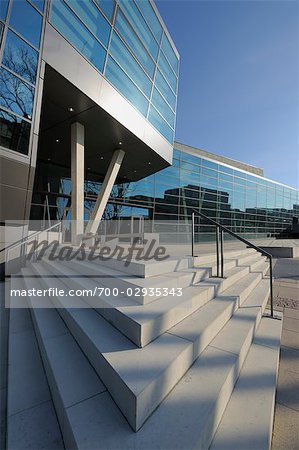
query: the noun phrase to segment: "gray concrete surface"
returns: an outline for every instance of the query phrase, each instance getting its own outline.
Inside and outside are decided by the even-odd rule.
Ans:
[[[274,300],[277,309],[283,310],[284,315],[281,348],[279,372],[275,411],[274,428],[272,442],[272,450],[299,450],[299,259],[290,260],[282,259],[277,261],[274,270],[274,275],[276,279],[274,283]]]

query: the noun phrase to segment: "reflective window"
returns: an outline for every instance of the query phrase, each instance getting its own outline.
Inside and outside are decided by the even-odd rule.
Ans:
[[[170,127],[165,121],[159,114],[153,106],[150,106],[149,114],[148,118],[149,120],[160,133],[172,144],[173,140],[173,131]]]
[[[67,6],[62,0],[56,0],[52,3],[51,22],[65,38],[71,42],[101,73],[103,70],[106,52],[100,43],[98,42],[77,17]]]
[[[0,145],[7,148],[18,152],[24,154],[28,154],[28,150],[30,134],[30,124],[12,114],[7,113],[0,109]]]
[[[23,117],[30,119],[32,118],[33,101],[34,93],[34,88],[21,80],[20,78],[13,75],[8,71],[0,67],[0,90],[1,94],[0,101],[0,105],[5,107],[11,111],[19,114]]]
[[[5,21],[7,13],[7,11],[9,0],[1,0],[0,5],[0,20],[1,20]]]
[[[177,87],[177,79],[165,57],[161,51],[160,54],[158,64],[158,66],[164,76],[175,93],[176,93]]]
[[[95,0],[109,20],[112,21],[115,5],[115,4],[114,0]]]
[[[162,42],[162,46],[161,44],[162,49],[166,56],[171,66],[177,75],[178,71],[178,59],[165,33],[163,35]]]
[[[125,71],[148,97],[150,96],[151,88],[152,84],[151,81],[137,62],[124,44],[114,31],[110,47],[110,52],[114,58],[122,67]]]
[[[14,72],[21,76],[33,84],[35,83],[38,60],[38,52],[26,43],[14,33],[8,29],[5,45],[3,58],[2,63]]]
[[[202,159],[202,166],[205,167],[210,168],[216,170],[218,170],[218,164],[215,163],[211,161],[204,159]]]
[[[44,0],[31,0],[31,1],[42,13],[44,10]]]
[[[107,79],[140,111],[146,117],[148,106],[148,101],[118,65],[113,59],[113,58],[109,56],[105,74]]]
[[[142,65],[150,76],[152,79],[155,69],[155,65],[153,61],[143,45],[140,41],[127,21],[122,13],[119,8],[117,15],[115,26],[118,32],[119,32]]]
[[[42,16],[25,0],[20,1],[14,0],[13,2],[10,19],[10,26],[12,27],[33,45],[38,48],[40,44],[41,31],[42,23]]]
[[[159,70],[157,70],[155,81],[155,84],[164,97],[175,112],[176,106],[176,97],[172,90],[170,88],[168,84],[163,76]]]
[[[66,0],[67,2],[87,26],[103,44],[107,47],[110,35],[111,27],[92,0]]]
[[[148,0],[142,0],[144,1],[139,1],[137,4],[140,9],[146,20],[148,25],[156,38],[158,42],[160,42],[162,33],[162,27],[152,7],[152,6]]]
[[[154,105],[158,110],[171,126],[173,129],[174,127],[175,115],[156,88],[154,88],[152,99],[152,102]]]
[[[135,4],[132,0],[120,0],[119,4],[129,21],[138,35],[143,41],[147,48],[149,52],[156,61],[158,52],[158,45],[153,36],[146,23]]]

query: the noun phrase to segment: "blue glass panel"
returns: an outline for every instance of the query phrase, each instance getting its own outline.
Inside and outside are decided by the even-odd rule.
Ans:
[[[8,71],[3,68],[0,68],[0,90],[1,94],[0,99],[0,105],[4,106],[13,112],[17,113],[25,118],[31,119],[32,117],[33,102],[34,92],[34,88],[26,83],[23,82],[20,78],[13,75]]]
[[[58,30],[68,40],[102,73],[103,70],[106,52],[102,46],[86,28],[73,12],[68,7],[62,0],[55,0],[52,4],[51,22]]]
[[[204,159],[202,159],[202,166],[205,167],[210,168],[216,170],[218,170],[218,164],[215,163],[211,161]]]
[[[40,43],[41,30],[42,24],[42,16],[25,0],[17,1],[19,0],[14,0],[13,2],[10,19],[10,26],[14,28],[18,32],[34,46],[39,47]]]
[[[44,0],[31,0],[31,1],[42,13],[44,10]]]
[[[198,157],[184,152],[182,152],[182,160],[186,161],[191,162],[194,164],[201,165],[202,161],[201,158]]]
[[[153,93],[152,98],[152,102],[156,108],[162,115],[167,121],[171,126],[173,128],[174,128],[175,116],[173,112],[160,94],[155,87]]]
[[[166,59],[162,52],[160,52],[159,60],[158,62],[158,66],[164,76],[175,93],[176,93],[177,89],[177,79]]]
[[[131,54],[125,45],[117,35],[114,31],[110,47],[110,53],[114,58],[122,67],[126,72],[140,88],[149,98],[151,90],[152,83],[151,81],[137,62]]]
[[[29,81],[34,85],[36,78],[36,73],[38,61],[38,52],[26,43],[14,33],[8,29],[5,45],[3,58],[2,63],[10,69],[21,76]]]
[[[106,16],[112,21],[115,5],[115,4],[114,0],[96,0],[96,2],[100,7]]]
[[[176,106],[176,97],[172,90],[170,88],[168,84],[159,70],[157,70],[155,81],[155,84],[164,97],[170,105],[175,112]]]
[[[101,42],[102,42],[107,48],[111,29],[111,27],[108,22],[101,13],[92,0],[66,0],[67,2],[74,10],[82,20]]]
[[[147,48],[149,52],[156,61],[158,52],[158,45],[155,40],[146,23],[135,4],[132,0],[120,0],[119,4],[129,21],[132,26],[136,32],[143,41]]]
[[[9,0],[1,0],[0,5],[0,20],[5,20],[6,18],[7,13],[8,3]]]
[[[171,66],[177,75],[178,71],[178,65],[179,67],[178,59],[176,56],[174,51],[166,35],[164,33],[163,35],[162,42],[161,46]]]
[[[219,165],[219,171],[229,174],[233,175],[234,173],[234,169],[224,166],[220,164]]]
[[[220,180],[222,180],[227,181],[232,183],[233,181],[233,176],[231,175],[220,173]]]
[[[173,142],[173,131],[170,127],[158,113],[153,106],[150,106],[150,109],[148,118],[149,120],[160,133],[172,144]]]
[[[133,30],[130,26],[122,13],[119,8],[117,15],[115,26],[130,48],[134,53],[137,58],[143,66],[152,79],[154,72],[155,68],[155,65],[153,61],[143,45],[139,40]]]
[[[146,20],[148,25],[151,29],[158,42],[160,42],[162,33],[162,27],[149,1],[147,0],[137,1],[138,6],[142,12]]]
[[[109,56],[105,74],[107,79],[140,111],[146,117],[148,106],[148,101],[118,65],[113,59],[113,58]]]
[[[217,178],[218,176],[218,172],[207,168],[206,167],[202,167],[201,171],[203,175],[208,175],[210,177]]]
[[[28,154],[29,142],[31,125],[27,122],[20,118],[19,118],[12,114],[0,110],[0,146],[16,151],[23,154]]]

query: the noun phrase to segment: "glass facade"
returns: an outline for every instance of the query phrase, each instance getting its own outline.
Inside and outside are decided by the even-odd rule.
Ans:
[[[171,222],[171,226],[184,222],[189,223],[193,208],[218,221],[235,232],[253,238],[276,236],[291,225],[294,217],[299,217],[299,191],[227,165],[175,149],[173,165],[151,176],[136,182],[121,183],[114,186],[104,218],[130,217],[133,211],[135,215],[161,222]],[[40,218],[44,199],[42,192],[46,192],[49,182],[51,192],[58,192],[50,200],[52,218],[61,219],[65,208],[70,206],[71,181],[69,171],[45,164],[40,166],[33,197],[33,219]],[[87,173],[85,184],[85,211],[90,211],[94,205],[95,198],[101,186],[101,180],[96,180],[92,174]],[[214,227],[202,220],[196,226],[197,240],[214,239]]]
[[[44,5],[44,0],[1,0],[0,7],[0,45],[2,57],[0,61],[0,145],[4,147],[26,155],[29,151],[29,144],[34,105],[36,83],[38,70],[39,52],[41,41]]]
[[[50,23],[122,94],[172,145],[174,137],[178,81],[179,59],[150,1],[146,0],[95,0],[56,0],[51,2]]]

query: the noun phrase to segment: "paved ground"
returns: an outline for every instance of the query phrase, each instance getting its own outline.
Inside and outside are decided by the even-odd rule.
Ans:
[[[284,314],[278,383],[275,410],[274,426],[272,444],[272,450],[299,450],[299,259],[281,259],[276,262],[274,269],[274,275],[276,279],[274,283],[274,301],[277,309],[283,309]]]

